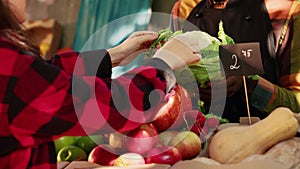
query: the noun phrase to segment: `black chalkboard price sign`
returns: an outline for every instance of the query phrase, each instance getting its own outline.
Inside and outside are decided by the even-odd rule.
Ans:
[[[240,43],[225,45],[220,46],[219,49],[220,64],[223,75],[227,76],[236,75],[241,76],[243,77],[243,81],[245,92],[246,101],[247,105],[248,119],[250,125],[252,124],[250,111],[249,106],[249,102],[248,98],[246,80],[245,76],[250,75],[257,75],[264,74],[264,72],[261,57],[260,47],[259,43],[254,42],[252,43]]]
[[[259,43],[253,42],[251,43],[239,43],[227,45],[223,45],[219,47],[219,55],[223,69],[222,73],[225,73],[226,76],[235,75],[255,75],[264,74],[263,66],[262,65],[260,48]]]

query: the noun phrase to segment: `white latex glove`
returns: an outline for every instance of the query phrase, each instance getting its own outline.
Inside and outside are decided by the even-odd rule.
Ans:
[[[164,44],[164,46],[159,49],[154,55],[153,57],[159,58],[161,59],[169,65],[171,69],[175,69],[186,66],[192,63],[194,63],[200,60],[201,58],[200,54],[199,53],[200,50],[199,43],[198,39],[187,37],[186,38],[185,34],[181,34],[176,36]]]
[[[220,42],[219,39],[216,38],[212,36],[205,32],[201,31],[189,31],[191,32],[187,32],[183,34],[181,34],[181,36],[185,36],[184,37],[193,39],[198,41],[198,44],[200,49],[199,51],[204,48],[205,48],[214,41]]]

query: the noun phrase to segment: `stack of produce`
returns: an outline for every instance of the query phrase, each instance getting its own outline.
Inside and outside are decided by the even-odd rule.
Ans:
[[[66,136],[55,141],[57,152],[57,161],[75,161],[84,160],[101,165],[108,166],[127,166],[141,164],[150,164],[152,163],[173,165],[179,161],[192,159],[198,156],[204,148],[204,144],[207,136],[214,131],[220,122],[217,117],[210,115],[204,115],[200,110],[192,110],[191,98],[186,89],[177,84],[174,89],[166,97],[166,102],[158,111],[152,122],[146,123],[135,129],[125,133],[114,132],[107,135],[100,135],[76,137]]]

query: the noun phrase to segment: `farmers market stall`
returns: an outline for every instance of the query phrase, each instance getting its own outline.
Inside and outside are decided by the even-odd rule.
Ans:
[[[172,91],[166,97],[166,103],[159,109],[151,122],[143,124],[134,130],[122,133],[112,133],[100,135],[76,137],[66,137],[58,139],[55,143],[57,150],[58,168],[63,169],[87,168],[112,169],[126,168],[131,169],[182,169],[189,168],[224,169],[300,169],[300,138],[296,135],[299,130],[299,115],[294,113],[290,109],[283,107],[279,107],[272,111],[266,118],[262,119],[251,117],[241,118],[240,123],[230,123],[221,117],[211,114],[204,114],[199,106],[196,110],[193,107],[192,99],[188,91],[182,86],[177,84]],[[220,45],[233,44],[233,40],[224,33],[222,27],[220,23],[220,41],[203,32],[191,32],[189,36],[197,35],[202,38],[201,42],[203,46],[201,54],[208,57],[202,58],[198,64],[189,65],[196,79],[203,84],[211,78],[207,74],[204,65],[209,64],[214,68],[218,68],[211,71],[220,73],[213,76],[217,79],[222,78],[220,68],[216,65],[220,64],[219,54],[217,49]],[[152,55],[155,46],[181,33],[164,30],[158,33],[161,35],[153,45],[148,54]],[[204,71],[199,73],[199,69]]]

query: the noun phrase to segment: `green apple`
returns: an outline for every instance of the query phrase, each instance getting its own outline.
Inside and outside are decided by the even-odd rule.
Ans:
[[[82,136],[78,138],[75,145],[79,147],[84,150],[88,155],[92,149],[98,145],[103,144],[104,142],[104,136],[102,135],[93,135],[89,136]]]
[[[80,148],[76,146],[74,146],[70,145],[72,146],[67,146],[62,148],[58,153],[57,156],[57,160],[58,162],[65,161],[70,161],[68,162],[75,161],[80,161],[87,160],[87,155],[85,151]]]
[[[77,141],[77,137],[75,136],[65,136],[61,137],[54,141],[56,142],[54,142],[55,144],[56,153],[58,153],[62,148],[66,146],[75,145],[76,141]]]

